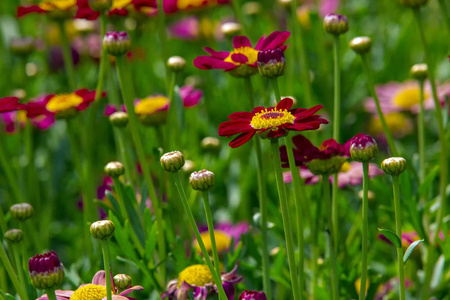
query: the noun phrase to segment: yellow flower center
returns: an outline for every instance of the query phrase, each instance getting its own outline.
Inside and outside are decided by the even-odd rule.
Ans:
[[[411,122],[404,114],[400,113],[390,113],[385,115],[386,123],[389,129],[394,135],[399,136],[403,136],[409,133],[413,130]],[[383,132],[383,128],[381,122],[379,118],[371,118],[369,125],[369,131],[375,135],[379,134]]]
[[[229,247],[231,240],[229,236],[225,233],[221,231],[215,229],[214,234],[216,245],[217,250],[219,253],[227,250]],[[211,241],[209,231],[201,233],[201,237],[206,249],[210,254],[212,250]],[[197,241],[196,240],[194,246],[196,250],[200,252],[201,250],[199,246]]]
[[[87,285],[79,288],[74,292],[70,298],[70,300],[101,300],[105,297],[107,296],[106,287],[98,285],[90,284]]]
[[[73,93],[69,94],[64,94],[56,95],[50,99],[46,106],[47,110],[56,113],[66,111],[72,108],[75,108],[83,102],[83,98]]]
[[[75,6],[76,4],[76,0],[43,0],[39,5],[40,8],[47,11],[58,10],[67,10]]]
[[[163,109],[168,103],[169,105],[169,99],[163,96],[157,96],[155,97],[150,97],[143,99],[135,106],[135,110],[136,114],[141,115],[149,115],[154,113],[159,110]]]
[[[257,62],[257,60],[258,50],[256,50],[250,47],[243,47],[237,48],[230,52],[229,56],[223,61],[228,62],[235,64],[236,65],[240,65],[240,63],[233,61],[231,57],[232,57],[233,54],[242,54],[246,56],[248,60],[245,64],[251,65]]]
[[[264,111],[255,114],[252,119],[250,125],[255,129],[262,129],[266,128],[275,127],[284,124],[289,123],[293,124],[295,119],[295,118],[290,112],[285,109],[281,110],[274,108],[268,111],[266,108]]]
[[[343,163],[339,172],[342,173],[348,172],[351,168],[351,166],[349,162],[347,161]]]
[[[205,1],[203,0],[178,0],[177,2],[177,6],[179,10],[181,10],[193,7],[199,7],[205,5]],[[216,4],[217,2],[217,0],[210,0],[206,2],[209,5]]]
[[[112,9],[120,9],[125,7],[131,3],[133,1],[131,0],[113,0]]]
[[[191,285],[199,286],[203,286],[209,283],[213,283],[213,277],[208,267],[209,266],[197,264],[199,265],[193,265],[186,268],[182,271],[179,273],[178,280],[178,287],[180,286],[183,281]]]
[[[408,109],[415,105],[420,103],[420,90],[418,86],[408,85],[398,90],[393,97],[393,103],[398,106],[402,108]],[[429,95],[425,92],[424,93],[424,99],[427,99]]]

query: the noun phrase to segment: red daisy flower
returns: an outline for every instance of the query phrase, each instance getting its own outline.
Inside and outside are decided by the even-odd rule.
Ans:
[[[218,4],[226,4],[232,1],[230,0],[205,0],[201,1],[185,0],[163,0],[163,8],[165,13],[168,14],[174,13],[178,11],[183,11],[202,8],[203,7],[209,7],[214,6]]]
[[[24,105],[19,103],[19,98],[15,97],[6,97],[4,98],[0,98],[0,113],[4,113],[13,111],[17,110],[22,109]]]
[[[157,12],[157,0],[113,0],[111,8],[108,13],[109,16],[127,16],[131,12],[137,12],[146,15],[155,15]],[[91,9],[88,3],[88,0],[77,0],[78,4],[78,9],[76,17],[90,20],[94,20],[99,17],[100,13],[95,11]]]
[[[43,0],[37,5],[19,6],[17,12],[17,16],[20,17],[30,13],[47,13],[51,16],[57,18],[70,18],[74,15],[77,8],[77,0]]]
[[[234,113],[229,116],[230,121],[223,122],[219,127],[219,135],[228,137],[239,134],[234,140],[229,143],[232,149],[242,145],[251,139],[256,133],[265,138],[275,138],[284,136],[289,131],[295,131],[314,130],[319,128],[320,124],[325,124],[329,123],[319,115],[314,114],[324,106],[318,105],[308,109],[303,108],[291,109],[294,100],[289,98],[285,98],[280,101],[276,107],[265,108],[260,106],[253,109],[252,112],[238,112]]]
[[[56,118],[63,118],[72,116],[78,112],[87,109],[91,102],[95,101],[95,91],[89,91],[86,89],[82,89],[69,94],[51,94],[47,96],[40,102],[30,102],[25,105],[25,109],[29,118],[35,118],[44,115],[50,115]],[[102,93],[102,98],[107,94]]]
[[[233,39],[233,45],[234,49],[230,52],[222,51],[218,52],[208,47],[203,48],[212,56],[198,56],[193,62],[196,67],[200,69],[223,69],[226,71],[230,71],[231,75],[239,77],[245,77],[250,76],[258,72],[257,62],[258,52],[261,51],[280,48],[284,51],[288,47],[284,43],[290,35],[290,32],[284,31],[282,32],[276,31],[271,33],[268,37],[262,36],[254,48],[253,49],[249,39],[245,36],[235,36]]]

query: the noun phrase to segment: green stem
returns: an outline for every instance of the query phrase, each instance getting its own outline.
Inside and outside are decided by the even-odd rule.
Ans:
[[[285,139],[286,144],[286,148],[288,156],[289,165],[292,178],[292,185],[294,192],[294,199],[296,211],[297,221],[296,223],[297,227],[298,251],[299,251],[298,266],[298,275],[300,290],[300,299],[302,299],[304,286],[304,234],[303,221],[302,210],[308,209],[304,202],[305,196],[300,194],[303,187],[300,179],[299,170],[295,164],[295,160],[293,152],[293,143],[290,137],[286,136]]]
[[[441,105],[438,97],[435,78],[434,77],[434,66],[431,60],[428,49],[426,39],[419,8],[413,9],[414,17],[418,26],[426,63],[428,67],[428,76],[431,86],[436,111],[436,118],[438,123],[439,139],[441,144],[440,167],[440,203],[436,219],[436,226],[431,240],[436,244],[439,240],[439,232],[441,228],[444,215],[445,215],[445,208],[447,200],[446,193],[446,188],[448,181],[448,171],[447,142]]]
[[[114,188],[117,195],[118,200],[121,213],[124,219],[124,221],[128,219],[129,219],[129,217],[125,207],[125,200],[119,179],[117,177],[113,177],[112,179]]]
[[[311,288],[312,299],[317,299],[316,297],[319,273],[318,275],[318,263],[317,263],[319,255],[318,234],[319,231],[321,227],[322,213],[322,201],[317,201],[317,206],[315,218],[315,223],[314,221],[312,232],[312,242],[313,254],[312,259],[313,267],[312,290]]]
[[[171,71],[170,80],[167,84],[168,88],[169,106],[168,117],[168,121],[166,126],[168,141],[168,145],[167,145],[170,149],[165,149],[165,151],[169,151],[177,146],[174,144],[177,140],[176,136],[179,132],[180,128],[179,120],[177,115],[178,111],[177,112],[178,103],[175,103],[175,96],[174,98],[177,73]]]
[[[105,271],[106,280],[107,300],[111,300],[112,299],[111,286],[111,277],[110,260],[110,256],[109,249],[108,240],[101,240],[101,244],[102,248],[103,256]]]
[[[394,204],[395,212],[396,234],[401,240],[402,232],[401,217],[400,194],[399,190],[400,186],[399,175],[392,175],[393,185]],[[401,246],[397,250],[398,267],[399,275],[400,297],[401,300],[405,300],[405,287],[404,274],[403,251]]]
[[[176,173],[172,173],[173,178],[183,206],[187,215],[188,220],[200,247],[207,265],[211,273],[215,283],[218,289],[219,296],[219,300],[226,300],[227,298],[226,294],[223,287],[221,278],[214,267],[201,237],[193,215],[188,203],[184,189],[178,172]]]
[[[5,250],[2,244],[0,242],[0,258],[2,261],[9,276],[9,277],[13,284],[17,292],[22,300],[29,300],[28,295],[25,288],[20,282],[8,258]]]
[[[0,149],[0,164],[4,172],[13,196],[16,200],[16,203],[20,203],[24,202],[22,193],[21,193],[19,188],[17,184],[17,178],[15,178],[13,170],[11,166],[11,160],[8,159],[6,154],[5,151],[6,150],[5,145],[1,142]],[[4,219],[2,219],[2,224],[4,221]],[[4,139],[3,137],[2,140]]]
[[[215,268],[218,275],[219,277],[221,273],[220,268],[219,259],[217,249],[215,237],[213,221],[210,206],[209,199],[209,195],[207,191],[203,191],[205,192],[202,192],[204,207],[207,221],[208,228],[211,242],[211,247],[214,263]]]
[[[429,243],[429,241],[425,241],[426,248],[425,269],[425,276],[421,291],[421,300],[428,300],[429,298],[429,293],[431,280],[433,276],[434,270],[434,266],[436,259],[435,250],[432,244]]]
[[[104,84],[104,79],[107,65],[108,61],[108,55],[105,47],[103,47],[102,50],[100,61],[98,80],[97,84],[95,97],[95,101],[98,101],[101,97],[102,92]],[[107,21],[106,18],[106,14],[103,12],[101,12],[100,17],[100,37],[102,40],[106,33],[106,25]]]
[[[55,291],[54,289],[47,289],[46,292],[47,296],[49,300],[57,300],[56,296]]]
[[[331,262],[331,281],[332,295],[331,299],[335,300],[339,299],[338,274],[337,269],[337,262],[334,244],[334,233],[335,229],[333,226],[332,218],[332,214],[330,188],[330,181],[328,175],[322,175],[323,192],[323,196],[327,209],[327,215],[330,239],[330,247],[329,247]]]
[[[5,236],[3,235],[5,234],[7,230],[7,226],[6,225],[4,213],[2,207],[0,203],[0,222],[1,236]]]
[[[246,33],[245,26],[242,14],[242,10],[241,9],[242,5],[239,0],[234,0],[231,2],[234,14],[235,17],[239,24],[241,24],[242,28],[242,35],[245,35]]]
[[[122,131],[122,128],[118,128],[116,127],[113,129],[114,133],[115,139],[117,142],[118,149],[120,160],[124,163],[125,171],[125,176],[128,182],[133,182],[132,170],[134,169],[134,168],[129,152],[127,151],[126,150],[124,138],[125,138]]]
[[[365,299],[366,287],[367,270],[368,260],[368,218],[368,192],[369,176],[368,172],[369,170],[369,166],[368,162],[363,162],[363,186],[362,219],[362,267],[361,278],[359,299],[361,300]]]
[[[338,200],[339,187],[338,184],[338,173],[335,173],[337,174],[333,174],[334,178],[332,186],[332,200],[331,205],[332,215],[331,219],[334,230],[333,239],[334,250],[337,256],[338,251],[339,231],[339,221],[338,223],[339,216],[339,212],[338,207],[339,209]]]
[[[275,102],[277,103],[281,100],[281,96],[278,82],[278,78],[277,77],[273,77],[272,79],[271,77],[271,81],[274,92],[275,98]]]
[[[312,92],[308,61],[306,55],[306,50],[303,35],[303,30],[300,25],[297,19],[297,1],[291,1],[291,18],[292,34],[294,41],[294,51],[298,53],[299,60],[302,66],[300,68],[303,81],[305,103],[308,108],[313,106]]]
[[[424,98],[424,81],[420,79],[419,83],[420,89],[420,107],[418,119],[418,144],[419,152],[419,173],[420,185],[424,182],[426,174],[425,161],[425,132],[424,109],[424,104],[423,106]],[[426,200],[425,196],[424,198],[425,202]]]
[[[283,178],[282,174],[278,139],[271,139],[272,158],[280,202],[285,237],[288,261],[293,294],[293,299],[297,300],[301,299],[301,295],[300,290],[297,271],[295,266],[295,262],[294,245],[292,233],[292,227],[289,212],[289,207],[286,195],[285,187],[283,182]]]
[[[124,56],[116,56],[116,64],[120,86],[129,118],[129,126],[139,160],[152,204],[153,209],[154,209],[158,232],[158,252],[160,261],[162,262],[166,260],[166,248],[164,232],[162,211],[160,207],[159,199],[157,198],[153,183],[151,178],[149,166],[147,162],[142,142],[139,133],[139,126],[136,114],[134,108],[133,100],[130,94],[129,86],[126,83],[126,62]],[[161,264],[160,273],[161,273],[161,277],[165,282],[166,270],[164,264]]]
[[[160,57],[162,57],[164,63],[168,61],[167,60],[168,56],[167,45],[167,36],[165,14],[163,9],[158,9],[158,20],[157,24],[158,28],[158,33],[160,41],[160,46],[161,50]],[[166,80],[166,84],[168,83],[169,79],[169,74],[164,64],[164,70]],[[157,0],[158,7],[162,8],[163,6],[163,0]]]
[[[377,111],[382,125],[383,130],[387,140],[388,144],[393,156],[399,156],[394,140],[390,131],[388,127],[380,105],[379,99],[376,93],[373,78],[371,69],[370,65],[368,61],[368,55],[362,53],[361,58],[363,67],[366,77],[368,88],[375,102]]]
[[[251,77],[246,77],[244,78],[245,82],[244,83],[245,87],[248,97],[250,106],[250,110],[254,110],[252,109],[255,108],[255,104],[253,88],[252,84]]]
[[[446,2],[443,0],[438,0],[438,1],[440,8],[441,13],[447,30],[448,38],[450,38],[450,20],[449,13]]]
[[[340,68],[341,62],[339,53],[340,47],[340,35],[334,35],[334,93],[334,99],[333,132],[333,137],[338,143],[340,139],[340,119],[341,103],[340,99],[341,89]]]
[[[74,91],[76,87],[75,75],[73,62],[71,50],[66,31],[65,30],[63,21],[59,21],[61,22],[57,22],[60,32],[62,45],[62,51],[64,63],[68,79],[69,87],[71,91]]]
[[[13,256],[15,261],[17,274],[20,282],[24,285],[25,285],[25,283],[22,266],[21,261],[20,252],[21,252],[18,246],[16,248],[16,245],[11,245],[11,256]]]
[[[263,160],[260,139],[255,137],[254,144],[256,152],[258,169],[257,167],[258,192],[261,220],[260,228],[261,232],[262,248],[262,259],[263,281],[263,287],[265,292],[268,299],[272,299],[272,291],[270,281],[270,269],[269,254],[267,236],[267,225],[268,221],[267,202],[264,180],[264,173]]]

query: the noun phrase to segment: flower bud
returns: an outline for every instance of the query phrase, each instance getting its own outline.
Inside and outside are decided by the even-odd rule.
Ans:
[[[7,241],[12,244],[16,244],[21,242],[23,239],[23,232],[19,229],[12,229],[8,231],[7,231],[4,236]]]
[[[172,172],[176,172],[182,168],[184,166],[185,162],[183,154],[179,151],[175,151],[166,153],[161,157],[160,162],[162,167],[167,171]]]
[[[197,172],[193,172],[190,176],[189,181],[191,185],[194,190],[206,191],[207,190],[214,185],[215,177],[213,172],[204,169],[204,170],[199,171]]]
[[[93,223],[90,227],[90,231],[92,236],[97,239],[102,240],[106,240],[110,238],[113,234],[115,229],[115,226],[113,222],[109,220],[103,220],[101,221],[97,221]]]
[[[168,59],[167,64],[168,68],[175,72],[179,72],[183,70],[184,69],[186,65],[186,61],[183,57],[177,56],[173,56]]]
[[[195,167],[195,163],[191,160],[186,160],[184,166],[183,165],[182,170],[186,173],[191,173],[193,172]]]
[[[427,78],[428,74],[428,69],[427,64],[416,64],[414,65],[413,65],[410,71],[411,74],[415,79],[420,80],[424,80]]]
[[[88,0],[88,3],[90,7],[92,10],[102,12],[110,10],[112,6],[112,0]]]
[[[206,137],[201,141],[201,145],[202,149],[208,152],[219,152],[221,148],[221,145],[220,140],[214,137]]]
[[[291,8],[291,4],[292,0],[278,0],[279,5],[287,9],[290,9]]]
[[[384,172],[390,175],[398,175],[402,173],[406,170],[406,161],[404,158],[400,157],[392,157],[386,159],[382,161],[381,166]]]
[[[252,2],[248,2],[242,5],[242,10],[245,15],[253,16],[258,15],[261,11],[261,5],[260,3],[255,1],[250,1]]]
[[[124,174],[124,167],[122,163],[120,162],[110,162],[105,166],[104,170],[106,174],[113,178],[116,178]]]
[[[110,55],[117,56],[123,55],[129,51],[131,47],[131,43],[130,38],[128,34],[128,32],[123,31],[119,32],[107,32],[103,40],[103,46]]]
[[[331,34],[335,35],[339,35],[347,32],[349,28],[348,20],[346,16],[345,15],[333,14],[328,14],[324,19],[323,26],[326,31]]]
[[[229,38],[233,37],[241,33],[242,29],[242,25],[236,22],[226,22],[222,24],[220,29],[221,29],[222,34],[226,37]]]
[[[364,135],[362,132],[353,137],[350,143],[350,154],[353,159],[360,162],[367,162],[373,159],[377,155],[379,151],[378,146],[376,142],[372,137],[368,135]]]
[[[368,37],[356,37],[351,40],[349,44],[350,48],[356,52],[356,53],[361,55],[369,52],[371,48],[372,43],[370,38]]]
[[[271,50],[259,51],[258,53],[257,62],[259,73],[263,76],[271,78],[272,77],[277,77],[281,76],[285,73],[286,67],[286,61],[284,55],[284,51],[278,47],[277,49]]]
[[[118,127],[124,127],[128,124],[129,118],[128,114],[124,112],[115,112],[109,116],[109,120],[112,125]]]
[[[132,281],[131,277],[125,274],[116,274],[113,279],[115,287],[119,289],[119,291],[122,291],[130,287],[131,287]]]
[[[414,8],[419,7],[428,3],[428,0],[400,0],[400,3],[405,6],[409,7],[413,7]]]
[[[267,300],[266,296],[264,292],[256,291],[244,290],[239,297],[239,300]]]
[[[54,251],[46,253],[42,255],[37,254],[29,259],[29,272],[33,286],[37,288],[42,290],[53,289],[58,286],[61,285],[64,280],[64,270],[63,265]]]
[[[24,221],[31,218],[34,214],[34,210],[32,206],[28,203],[20,203],[11,206],[10,211],[12,217],[19,220],[20,221]]]
[[[305,163],[310,171],[315,175],[326,175],[338,173],[341,169],[342,165],[345,163],[346,159],[345,157],[339,156],[334,156],[328,159],[314,159],[309,162]]]
[[[11,52],[17,55],[25,56],[30,54],[35,50],[35,46],[34,41],[32,37],[25,37],[21,38],[12,38],[10,41],[10,48]]]

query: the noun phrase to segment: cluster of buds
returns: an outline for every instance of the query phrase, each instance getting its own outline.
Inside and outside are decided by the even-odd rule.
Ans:
[[[113,235],[115,228],[115,226],[113,222],[109,220],[104,220],[100,221],[97,221],[93,223],[90,227],[90,231],[92,236],[96,239],[103,240],[107,240]]]
[[[347,32],[349,29],[349,25],[347,17],[343,15],[335,14],[329,14],[324,18],[323,25],[324,29],[329,33],[335,35],[340,35]]]
[[[191,185],[194,190],[206,191],[207,190],[213,186],[215,181],[215,177],[213,172],[204,169],[202,170],[197,172],[193,172],[190,176],[189,181]]]
[[[186,65],[186,61],[183,57],[177,56],[173,56],[169,58],[167,62],[167,67],[173,71],[175,72],[179,72],[183,70],[184,69]]]
[[[8,231],[7,231],[4,236],[7,241],[12,244],[16,244],[20,243],[23,239],[23,232],[19,229],[12,229]]]
[[[128,114],[124,112],[114,112],[114,113],[110,115],[109,120],[112,125],[116,127],[122,128],[126,126],[128,124],[129,118]]]
[[[286,62],[283,49],[278,48],[277,49],[261,51],[258,52],[257,63],[259,72],[262,76],[269,77],[269,78],[282,76],[285,72],[286,68]]]
[[[379,149],[376,141],[372,137],[368,135],[364,135],[362,132],[353,137],[350,143],[350,154],[353,159],[360,162],[367,162],[371,160],[378,155]]]
[[[424,80],[427,78],[428,74],[428,69],[427,64],[416,64],[414,65],[413,65],[410,71],[410,73],[415,79],[420,80]]]
[[[131,41],[128,32],[123,31],[119,32],[107,32],[103,40],[103,46],[109,54],[115,56],[119,56],[125,54],[130,50],[131,46]]]
[[[160,159],[161,166],[167,171],[172,172],[176,172],[180,170],[184,165],[185,164],[185,160],[183,154],[179,151],[173,151],[171,152],[165,153]]]
[[[19,204],[15,204],[10,207],[10,212],[12,217],[19,220],[20,221],[26,221],[26,220],[31,218],[34,214],[34,210],[30,203],[20,203]]]
[[[132,283],[132,280],[130,276],[125,274],[118,274],[113,277],[114,285],[118,290],[118,293],[125,290],[130,287],[131,287]]]
[[[400,157],[392,157],[382,161],[381,166],[382,170],[386,173],[393,176],[399,175],[405,171],[406,169],[406,161],[404,158]]]
[[[370,51],[372,44],[372,42],[370,38],[368,37],[362,36],[364,37],[357,37],[352,39],[349,44],[350,48],[358,54],[362,55],[367,53]]]
[[[122,175],[124,174],[124,167],[122,163],[120,162],[110,162],[105,166],[104,170],[106,174],[113,178],[117,178]]]
[[[33,286],[39,289],[45,290],[54,288],[58,286],[63,283],[64,277],[64,270],[63,265],[60,261],[57,254],[53,251],[41,255],[37,254],[29,259],[29,272]]]

